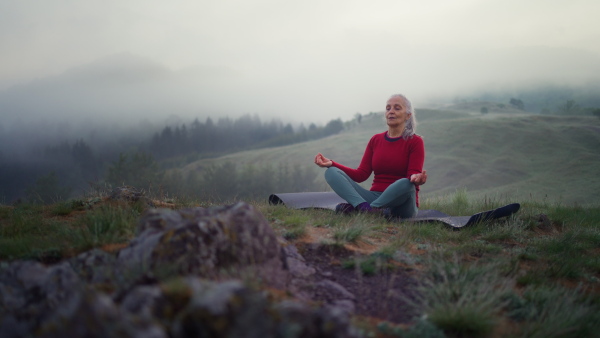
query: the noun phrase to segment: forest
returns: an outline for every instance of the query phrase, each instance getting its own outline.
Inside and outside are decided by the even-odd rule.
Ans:
[[[37,145],[28,149],[21,149],[18,156],[7,155],[6,151],[0,152],[0,203],[31,202],[52,203],[80,194],[91,188],[102,186],[117,186],[126,184],[163,194],[183,193],[191,197],[226,199],[236,197],[253,197],[271,189],[299,189],[300,182],[307,183],[301,168],[289,168],[284,165],[266,166],[261,168],[241,167],[231,164],[206,169],[203,175],[185,178],[172,174],[166,174],[167,169],[181,166],[201,158],[210,158],[245,150],[292,144],[336,134],[345,128],[341,119],[334,119],[322,126],[312,123],[307,127],[301,124],[295,128],[289,123],[285,124],[278,120],[262,122],[258,116],[245,115],[236,119],[220,118],[215,121],[209,117],[202,123],[196,118],[192,122],[166,126],[156,131],[147,131],[146,136],[138,137],[125,137],[118,142],[91,142],[81,138]],[[216,194],[217,186],[222,195]]]

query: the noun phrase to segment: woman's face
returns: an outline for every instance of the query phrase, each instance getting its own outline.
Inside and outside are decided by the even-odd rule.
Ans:
[[[403,98],[399,97],[392,97],[387,102],[385,115],[387,124],[389,126],[403,126],[410,117],[410,113],[407,113],[406,104]]]

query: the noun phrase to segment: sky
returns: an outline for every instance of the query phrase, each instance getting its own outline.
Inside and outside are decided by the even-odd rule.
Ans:
[[[484,88],[502,88],[552,82],[580,84],[596,79],[600,73],[600,0],[414,0],[307,0],[303,1],[253,0],[188,1],[96,0],[0,0],[0,98],[0,114],[33,114],[26,109],[60,115],[67,105],[81,111],[116,118],[124,112],[141,119],[154,106],[153,117],[200,114],[235,116],[251,114],[291,121],[325,122],[338,117],[348,121],[357,113],[382,111],[389,96],[396,93],[406,94],[416,107],[425,106],[434,98],[446,97]],[[98,64],[123,59],[150,65],[164,74],[149,80],[136,80],[138,85],[103,91],[95,87],[94,96],[79,92],[77,102],[63,99],[47,102],[47,97],[73,94],[72,87],[53,84],[61,77]],[[28,88],[41,81],[52,83],[54,92],[44,96]],[[23,97],[38,102],[37,106],[20,102]],[[16,88],[26,94],[13,94]],[[98,81],[92,75],[87,81]],[[120,112],[114,116],[109,111]]]

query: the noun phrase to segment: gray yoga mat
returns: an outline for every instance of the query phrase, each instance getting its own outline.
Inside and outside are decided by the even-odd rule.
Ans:
[[[436,210],[419,210],[417,216],[409,219],[405,219],[401,221],[422,222],[441,222],[451,227],[456,229],[472,225],[481,222],[508,216],[517,212],[520,208],[520,204],[514,203],[496,209],[485,211],[469,216],[451,216]],[[302,192],[300,193],[283,193],[271,194],[269,197],[269,203],[273,205],[282,204],[293,209],[300,209],[315,208],[335,210],[337,204],[345,202],[340,196],[333,192]]]

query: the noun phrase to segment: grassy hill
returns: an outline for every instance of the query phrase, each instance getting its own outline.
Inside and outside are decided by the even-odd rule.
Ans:
[[[422,198],[434,198],[452,194],[458,190],[466,189],[468,197],[543,201],[585,204],[597,204],[600,199],[600,152],[600,119],[586,116],[563,117],[527,114],[504,111],[481,114],[462,107],[454,107],[450,110],[417,109],[417,117],[420,123],[418,133],[424,137],[427,152],[425,167],[429,176],[428,182],[422,189]],[[318,151],[341,163],[354,167],[358,165],[367,142],[374,133],[386,131],[385,123],[381,114],[373,113],[364,117],[361,123],[352,125],[342,133],[318,140],[287,146],[242,152],[215,159],[200,160],[181,168],[182,173],[199,170],[208,165],[228,161],[238,164],[271,165],[276,166],[282,163],[309,168],[314,171],[315,179],[323,184],[323,191],[328,189],[322,177],[323,169],[314,166],[313,157]]]

